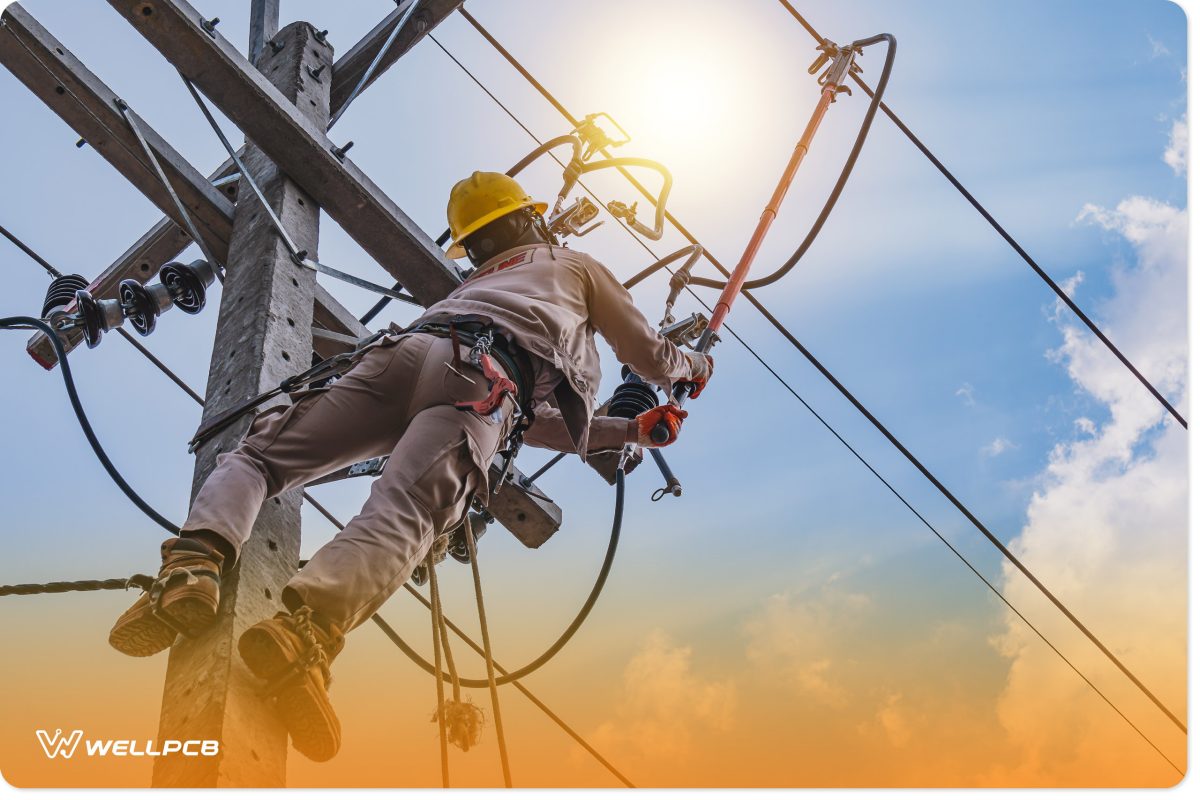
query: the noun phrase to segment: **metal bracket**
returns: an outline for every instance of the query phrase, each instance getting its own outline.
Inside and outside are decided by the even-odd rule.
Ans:
[[[701,312],[695,312],[682,320],[664,327],[659,331],[662,336],[676,345],[680,345],[691,342],[701,335],[708,324],[708,319]]]
[[[564,237],[569,236],[582,237],[602,225],[603,221],[585,227],[600,214],[598,208],[588,197],[581,197],[568,207],[551,217],[547,224],[550,231],[557,236]]]
[[[369,476],[375,476],[381,474],[388,460],[389,456],[381,456],[353,464],[348,469],[348,477]]]

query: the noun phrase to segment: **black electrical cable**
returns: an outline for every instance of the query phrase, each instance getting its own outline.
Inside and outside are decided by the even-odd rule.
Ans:
[[[50,341],[56,353],[70,402],[85,437],[108,474],[130,501],[151,519],[173,535],[179,534],[179,526],[169,521],[152,507],[128,484],[109,458],[96,436],[81,404],[67,358],[67,354],[55,330],[45,321],[33,317],[15,316],[0,319],[0,329],[16,330],[21,329],[39,329]]]
[[[1129,679],[1181,730],[1186,733],[1187,728],[1157,697],[1054,596],[1016,558],[944,485],[940,483],[916,457],[833,376],[750,292],[744,290],[743,294],[784,337],[797,349],[862,413],[929,480],[1011,561],[1026,575],[1118,668]],[[555,98],[476,20],[465,9],[459,8],[460,12],[498,52],[534,86],[536,90],[568,120],[575,121],[569,111]],[[668,212],[667,218],[685,238],[694,244],[699,244],[698,240]],[[727,278],[730,274],[706,248],[705,257]],[[651,196],[631,175],[625,174],[626,178],[646,196]],[[794,390],[768,366],[769,370],[795,394]],[[731,334],[750,349],[728,326]],[[501,107],[512,117],[517,118],[501,103]],[[764,361],[751,349],[752,353],[766,366]],[[528,132],[527,128],[517,119],[518,124]],[[887,112],[886,104],[880,105]],[[479,79],[472,77],[478,85]],[[489,90],[488,95],[496,99]],[[643,247],[653,254],[642,242]]]
[[[53,279],[62,277],[62,273],[33,250],[24,243],[21,239],[0,224],[0,233],[25,254],[45,269]]]
[[[590,593],[576,616],[554,643],[539,656],[521,668],[507,672],[496,679],[498,685],[507,684],[525,677],[539,669],[551,660],[570,641],[589,615],[603,589],[611,569],[618,546],[622,523],[625,494],[625,471],[618,469],[616,473],[614,514],[609,543],[598,575]],[[437,669],[388,628],[383,628],[386,635],[416,664],[431,675],[437,675]],[[473,688],[488,688],[488,679],[472,679],[459,677],[458,684]],[[448,673],[442,672],[442,678],[446,683],[454,680]]]
[[[1033,258],[957,178],[901,120],[885,103],[878,102],[872,91],[857,74],[851,74],[852,78],[872,100],[872,106],[878,105],[884,113],[897,127],[980,214],[1056,295],[1143,385],[1176,420],[1185,430],[1188,426],[1187,421],[1180,413],[1105,334],[1062,288]],[[819,43],[824,39],[788,0],[778,0],[782,5],[806,30]],[[748,282],[747,288],[755,288],[755,282]]]

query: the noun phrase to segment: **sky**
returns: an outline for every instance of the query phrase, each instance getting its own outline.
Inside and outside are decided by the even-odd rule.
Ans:
[[[578,637],[527,684],[640,786],[1173,786],[1180,776],[961,563],[731,336],[716,351],[716,375],[666,456],[684,485],[684,496],[649,502],[661,479],[648,463],[631,476],[620,552],[605,594]],[[1182,431],[908,141],[881,116],[837,208],[804,261],[758,297],[1178,714],[1186,708],[1187,444]],[[956,2],[855,0],[799,7],[823,34],[841,42],[888,30],[900,42],[887,102],[1180,409],[1186,409],[1187,126],[1185,14],[1167,0]],[[634,138],[618,154],[659,158],[675,175],[669,207],[726,266],[735,263],[817,99],[811,39],[774,0],[559,3],[468,3],[468,7],[576,116],[607,110]],[[6,333],[0,352],[0,445],[5,457],[0,583],[123,576],[155,569],[161,532],[130,505],[103,473],[74,422],[58,374],[45,372],[23,352],[24,334]],[[1,665],[0,771],[14,785],[147,785],[149,765],[44,761],[32,730],[56,726],[145,739],[155,735],[166,657],[129,661],[106,647],[107,627],[135,596],[112,592],[3,600],[0,615],[14,658]],[[536,144],[431,41],[424,41],[361,95],[331,136],[357,143],[351,157],[430,235],[442,231],[448,187],[475,169],[505,170]],[[8,72],[0,71],[5,161],[0,221],[63,271],[97,275],[161,215]],[[1175,763],[1186,766],[1186,740],[749,306],[737,304],[729,324]],[[494,525],[480,544],[493,641],[502,664],[523,663],[556,637],[591,587],[611,525],[612,489],[571,459],[538,482],[564,509],[563,530],[534,552]],[[332,695],[346,732],[342,754],[325,766],[290,756],[290,786],[432,786],[439,782],[431,681],[369,626],[351,634]],[[186,449],[200,409],[115,335],[71,358],[82,399],[101,440],[132,485],[171,519],[184,518],[193,468]],[[224,159],[222,148],[164,59],[105,5],[29,0],[24,6],[204,174]],[[771,271],[797,246],[835,179],[867,104],[859,90],[831,108],[753,271]],[[514,692],[503,692],[504,720],[517,785],[608,787],[614,780]],[[564,120],[457,15],[433,32],[540,139],[568,132]],[[202,315],[165,314],[147,345],[194,387],[205,386],[217,298]],[[383,0],[338,4],[284,0],[283,21],[310,20],[342,54],[393,7]],[[0,246],[8,286],[0,315],[40,310],[46,274],[6,242]],[[627,278],[652,260],[613,220],[573,245]],[[320,260],[379,283],[388,278],[332,221],[323,220]],[[456,785],[495,786],[500,778],[490,726],[478,751],[452,756]],[[428,616],[401,592],[381,612],[409,642],[428,653]],[[442,571],[448,612],[474,631],[470,574],[453,563]],[[369,490],[362,480],[317,488],[313,494],[343,520],[355,514]],[[196,1],[233,42],[246,42],[243,2]],[[521,177],[536,196],[557,194],[559,171],[543,161]],[[633,292],[650,320],[659,318],[667,285],[658,277]],[[330,524],[305,508],[302,556],[332,537]],[[369,308],[370,294],[323,278],[320,282],[352,310]],[[591,184],[604,199],[636,200],[621,179],[602,174]],[[868,83],[877,77],[883,51],[873,47],[862,60]],[[685,243],[673,230],[651,248],[663,255]],[[393,306],[376,324],[408,321],[413,312]],[[616,385],[618,366],[605,351],[606,389]],[[519,462],[528,472],[547,456],[529,449]]]

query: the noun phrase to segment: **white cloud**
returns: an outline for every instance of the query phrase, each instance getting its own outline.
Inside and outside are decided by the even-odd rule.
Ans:
[[[836,677],[841,672],[832,647],[847,626],[861,617],[871,602],[867,595],[842,591],[835,586],[836,575],[829,580],[818,594],[804,599],[788,591],[770,596],[759,613],[746,621],[744,628],[747,638],[747,659],[806,700],[833,707],[843,707],[849,698],[849,692]]]
[[[1164,43],[1156,39],[1151,35],[1147,33],[1147,38],[1151,48],[1151,60],[1161,57],[1170,56],[1171,52]]]
[[[973,385],[969,383],[963,383],[955,392],[955,396],[963,399],[964,404],[973,408],[976,404]]]
[[[898,692],[890,693],[877,711],[876,719],[891,744],[896,747],[901,747],[908,743],[912,736],[912,732],[907,713],[899,706],[904,696]]]
[[[996,437],[993,441],[981,448],[982,455],[993,458],[1015,448],[1015,444],[1006,438],[1002,437]]]
[[[1140,383],[1090,334],[1062,315],[1058,317],[1064,343],[1055,353],[1081,392],[1101,402],[1107,409],[1106,420],[1076,419],[1077,438],[1058,443],[1053,449],[1027,511],[1027,523],[1012,548],[1149,685],[1174,709],[1184,709],[1187,501],[1187,438]],[[997,715],[1023,754],[1017,773],[1031,780],[1098,785],[1174,780],[1168,767],[1018,620],[1010,619],[1000,649],[1013,659]],[[1145,197],[1130,197],[1111,210],[1088,205],[1079,216],[1123,236],[1136,255],[1134,265],[1113,267],[1114,296],[1096,314],[1103,328],[1150,380],[1182,407],[1186,407],[1186,321],[1187,211]],[[1024,578],[1006,566],[1003,588],[1019,609],[1045,605]],[[1120,706],[1144,704],[1144,698],[1117,680],[1104,684]],[[1112,673],[1111,666],[1092,650],[1073,650],[1086,672]],[[1112,774],[1098,774],[1097,765],[1112,764]],[[1167,752],[1181,755],[1167,738]],[[1111,762],[1112,752],[1121,752],[1119,763]]]
[[[1168,145],[1163,155],[1164,162],[1171,167],[1176,175],[1184,175],[1187,169],[1189,151],[1188,144],[1188,126],[1186,116],[1183,116],[1173,122]]]
[[[619,750],[650,758],[683,759],[691,749],[696,728],[704,727],[715,731],[729,727],[736,702],[733,680],[709,680],[697,676],[692,667],[692,647],[675,645],[664,632],[656,630],[649,634],[624,670],[622,698],[615,710],[614,718],[599,727],[593,737],[598,747],[605,751]]]

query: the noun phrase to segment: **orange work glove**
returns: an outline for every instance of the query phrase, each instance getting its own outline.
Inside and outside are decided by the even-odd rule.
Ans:
[[[681,428],[683,421],[688,415],[687,411],[674,405],[667,404],[656,407],[637,416],[635,421],[637,425],[637,444],[643,447],[652,448],[665,447],[675,441]],[[663,443],[654,442],[651,437],[653,429],[660,423],[664,423],[669,431],[669,438]]]
[[[693,351],[685,351],[692,368],[692,374],[688,381],[693,387],[688,396],[692,399],[697,398],[705,387],[713,372],[714,364],[712,356]]]

